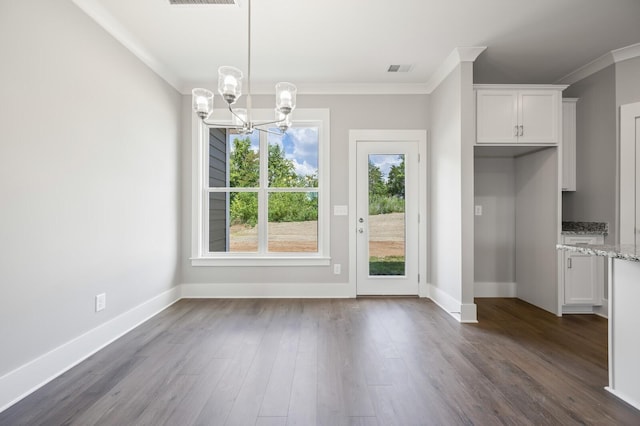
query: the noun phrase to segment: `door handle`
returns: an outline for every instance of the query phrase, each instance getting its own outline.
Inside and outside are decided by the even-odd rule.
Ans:
[[[568,260],[568,269],[571,269],[572,267],[572,261],[571,257],[568,257],[567,262]]]

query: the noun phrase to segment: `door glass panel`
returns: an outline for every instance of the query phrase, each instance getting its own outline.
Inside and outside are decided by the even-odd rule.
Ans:
[[[369,154],[368,159],[368,189],[369,209],[368,222],[369,276],[405,276],[405,237],[406,233],[405,208],[405,156],[401,154]]]

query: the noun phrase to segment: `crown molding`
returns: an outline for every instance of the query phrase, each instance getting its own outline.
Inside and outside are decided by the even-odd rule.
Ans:
[[[640,56],[640,43],[635,44],[611,51],[613,58],[614,62],[617,63],[626,60],[635,58]]]
[[[298,95],[405,95],[428,94],[425,83],[296,83],[297,91]],[[274,95],[275,91],[274,87],[275,83],[258,83],[252,82],[251,91],[251,95]],[[217,87],[217,82],[195,82],[197,83],[184,85],[180,91],[183,95],[190,95],[193,87],[208,87],[213,88]]]
[[[544,84],[473,84],[474,89],[497,90],[558,90],[562,91],[566,89],[569,85],[552,84],[554,85]]]
[[[121,44],[159,76],[175,89],[179,91],[183,83],[174,73],[148,51],[138,39],[128,31],[96,0],[72,0],[72,2]]]
[[[429,94],[462,62],[474,62],[477,58],[486,48],[486,46],[481,46],[477,47],[459,47],[454,49],[431,77],[426,85],[426,90]]]
[[[558,84],[573,84],[609,66],[622,61],[635,58],[640,56],[640,43],[628,46],[608,52],[596,59],[586,64],[563,77],[556,82]]]

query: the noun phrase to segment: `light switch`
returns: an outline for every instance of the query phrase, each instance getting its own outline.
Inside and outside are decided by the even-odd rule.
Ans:
[[[334,205],[334,216],[347,216],[348,214],[348,206],[344,205]]]
[[[475,208],[475,215],[478,216],[482,216],[482,205],[476,205]]]

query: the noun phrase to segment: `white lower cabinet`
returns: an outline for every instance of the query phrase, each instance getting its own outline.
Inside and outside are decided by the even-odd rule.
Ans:
[[[564,299],[563,313],[591,313],[593,307],[602,305],[604,289],[604,258],[570,251],[564,251],[563,262],[563,276]],[[572,236],[563,236],[563,242],[567,244],[604,244],[604,237],[600,235],[584,235]]]

